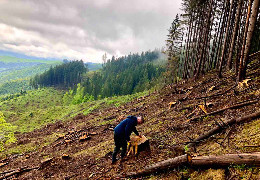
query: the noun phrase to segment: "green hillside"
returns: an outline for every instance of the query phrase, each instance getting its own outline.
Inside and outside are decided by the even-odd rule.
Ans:
[[[28,67],[25,67],[17,70],[15,69],[10,69],[6,71],[0,72],[0,82],[3,83],[13,80],[21,79],[25,79],[35,75],[38,74],[43,73],[43,72],[51,67],[51,64],[41,64],[32,66]],[[55,65],[54,63],[53,65]]]
[[[56,61],[54,60],[48,60],[50,61],[46,60],[32,59],[19,58],[10,56],[8,56],[0,55],[0,62],[9,63],[26,63],[30,62],[35,63],[50,64],[55,64],[61,62],[57,60]]]
[[[83,103],[74,105],[64,102],[64,92],[57,90],[53,88],[41,88],[43,89],[33,90],[28,91],[25,93],[20,93],[13,95],[0,96],[0,110],[4,115],[6,121],[16,127],[16,132],[29,132],[42,127],[47,124],[56,122],[56,121],[60,120],[64,121],[80,113],[86,115],[93,111],[102,107],[116,107],[121,105],[134,99],[147,94],[147,92],[137,93],[137,94],[115,97],[94,101],[90,101]]]
[[[52,66],[62,63],[61,61],[53,60],[47,61],[49,60],[41,60],[35,59],[37,60],[30,59],[20,58],[9,56],[2,56],[4,55],[0,56],[0,95],[7,94],[11,94],[20,92],[23,88],[23,90],[27,90],[31,89],[29,85],[29,78],[37,74],[40,74],[47,70]]]

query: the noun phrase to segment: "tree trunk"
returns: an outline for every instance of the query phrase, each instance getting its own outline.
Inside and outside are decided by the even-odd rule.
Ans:
[[[169,169],[175,168],[184,165],[190,165],[193,167],[201,168],[202,167],[212,168],[213,167],[226,167],[232,165],[241,165],[243,164],[251,166],[260,166],[260,152],[256,152],[251,154],[247,153],[237,154],[229,154],[217,156],[201,156],[193,157],[193,158],[189,155],[187,154],[170,159],[166,160],[160,162],[146,167],[142,170],[141,171],[128,173],[124,178],[127,177],[138,177],[147,175]]]
[[[249,54],[251,43],[252,38],[256,22],[256,21],[258,14],[259,4],[259,0],[254,0],[254,3],[252,9],[252,13],[250,19],[250,23],[248,29],[246,43],[245,48],[243,61],[243,65],[241,75],[239,81],[244,80],[246,76],[246,66],[247,68]]]
[[[137,172],[132,172],[127,175],[127,177],[132,176],[136,177],[137,176],[142,176],[147,175],[152,173],[161,171],[167,169],[173,168],[190,163],[191,161],[191,156],[187,154],[184,155],[175,157],[175,158],[168,159],[151,165],[146,167],[142,170]]]
[[[229,17],[228,15],[226,30],[225,37],[223,45],[221,58],[219,67],[218,76],[221,77],[222,68],[224,60],[225,52],[226,52],[227,42],[228,37],[229,33],[227,32],[229,32],[229,28],[231,21],[232,12],[233,8],[234,0],[231,0],[230,8],[229,13]]]
[[[191,166],[201,167],[203,166],[206,167],[224,167],[228,166],[232,164],[239,165],[246,164],[244,165],[260,166],[260,152],[255,152],[257,153],[247,154],[229,154],[217,156],[212,156],[214,155],[208,156],[200,156],[192,158]]]
[[[199,75],[203,68],[205,59],[204,58],[205,55],[204,55],[208,39],[210,30],[210,26],[211,22],[212,12],[213,0],[210,1],[208,16],[207,19],[206,26],[203,38],[201,50],[199,57],[197,70],[195,75],[195,79],[197,79]]]
[[[229,50],[229,52],[227,64],[228,68],[231,69],[232,67],[232,57],[235,44],[236,38],[237,38],[239,23],[240,19],[241,11],[243,0],[239,0],[238,4],[238,8],[237,9],[235,23],[233,33],[232,35],[231,46]]]
[[[218,67],[219,63],[219,57],[221,49],[220,48],[222,45],[224,31],[226,24],[227,9],[229,2],[230,1],[225,1],[227,2],[223,3],[223,9],[222,11],[223,13],[221,18],[222,22],[219,26],[220,26],[220,32],[217,43],[217,48],[215,57],[214,62],[214,67]]]
[[[248,28],[249,24],[249,20],[251,12],[252,2],[254,0],[249,0],[248,7],[248,9],[246,21],[244,33],[241,54],[239,65],[238,80],[239,81],[241,81],[243,78],[243,69],[244,65],[243,63],[245,47],[246,43]]]

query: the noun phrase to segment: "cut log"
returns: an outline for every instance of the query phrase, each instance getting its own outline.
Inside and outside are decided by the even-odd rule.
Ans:
[[[259,166],[260,166],[260,152],[255,152],[257,153],[248,154],[250,153],[238,154],[229,154],[217,156],[209,155],[211,156],[199,156],[192,158],[191,164],[192,166],[201,167],[225,167],[231,165],[231,164],[240,165]]]
[[[146,167],[142,170],[137,172],[132,172],[128,174],[127,173],[127,177],[131,177],[130,176],[134,177],[138,176],[142,176],[157,172],[157,171],[161,171],[167,169],[174,168],[179,166],[189,164],[187,163],[191,162],[191,156],[187,154],[180,156],[163,161],[157,163]]]
[[[194,121],[195,121],[204,117],[209,116],[216,114],[217,114],[224,111],[229,109],[233,109],[249,105],[254,104],[259,102],[259,99],[255,100],[244,102],[239,103],[235,105],[220,109],[210,113],[206,113],[205,115],[199,116],[194,117],[188,120],[189,122]]]
[[[217,156],[212,155],[208,156],[203,156],[191,157],[191,156],[187,154],[183,155],[173,158],[156,163],[146,167],[143,170],[135,172],[128,173],[125,177],[137,177],[144,176],[164,170],[171,169],[181,166],[186,165],[193,167],[199,168],[204,167],[208,168],[221,167],[221,168],[226,167],[232,165],[242,165],[255,166],[259,167],[260,165],[260,152],[250,153],[234,154],[229,154]]]
[[[224,122],[224,124],[227,126],[217,126],[206,133],[200,136],[194,140],[194,143],[192,143],[188,144],[188,147],[192,147],[192,146],[196,145],[196,142],[199,142],[210,137],[211,136],[222,131],[222,130],[227,128],[228,126],[232,126],[231,125],[240,123],[252,120],[260,117],[260,111],[257,112],[237,119],[235,119],[235,118]]]

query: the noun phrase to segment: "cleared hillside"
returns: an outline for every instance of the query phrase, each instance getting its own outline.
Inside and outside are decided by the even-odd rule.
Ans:
[[[175,157],[189,152],[192,156],[250,152],[260,151],[259,145],[260,141],[260,118],[249,122],[228,127],[223,132],[213,136],[197,144],[195,149],[185,145],[228,119],[237,118],[259,111],[260,107],[259,101],[260,95],[260,77],[259,60],[254,60],[249,66],[247,81],[243,86],[234,83],[235,75],[231,72],[226,72],[221,79],[217,78],[216,73],[211,72],[199,78],[196,82],[192,80],[182,81],[177,84],[170,85],[159,90],[144,95],[122,105],[118,104],[108,107],[105,102],[86,115],[79,114],[66,121],[59,121],[53,124],[49,124],[39,129],[23,134],[17,133],[18,143],[9,146],[2,153],[3,158],[0,163],[6,164],[0,167],[1,173],[23,167],[42,167],[18,174],[18,179],[100,179],[121,177],[130,172],[141,170],[146,166],[166,159]],[[129,157],[128,161],[111,166],[111,156],[113,149],[113,128],[124,118],[128,115],[144,115],[145,123],[138,128],[139,132],[150,139],[151,152],[142,152],[136,157]],[[260,179],[260,169],[255,167],[229,165],[229,167],[214,169],[202,169],[183,167],[151,175],[143,178],[152,179],[224,179],[235,178]],[[205,114],[200,105],[205,105],[206,111],[210,113],[231,106],[250,101],[256,101],[255,103],[235,108],[231,108],[210,116],[206,116],[195,121],[189,121],[192,117],[201,116]],[[89,133],[90,139],[83,142],[78,141],[85,131]],[[90,107],[83,103],[83,111]],[[169,102],[175,102],[173,106],[169,108]],[[64,158],[65,154],[69,156],[68,160]]]

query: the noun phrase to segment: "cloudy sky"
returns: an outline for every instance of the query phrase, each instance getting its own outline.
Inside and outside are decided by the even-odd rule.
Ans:
[[[176,14],[180,12],[181,0],[41,0],[0,0],[0,50],[22,53],[27,55],[47,58],[50,57],[54,58],[83,59],[84,61],[101,62],[103,53],[107,53],[110,58],[112,54],[118,56],[136,52],[140,52],[164,46],[168,28]]]

